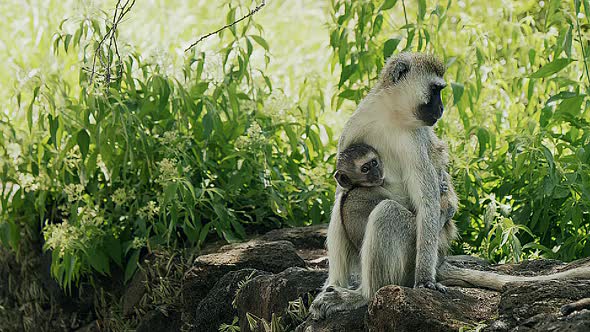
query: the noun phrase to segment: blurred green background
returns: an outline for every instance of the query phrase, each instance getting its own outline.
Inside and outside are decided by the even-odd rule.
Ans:
[[[195,248],[219,238],[232,243],[268,229],[328,222],[335,187],[332,179],[336,142],[344,122],[372,86],[387,56],[403,51],[431,52],[443,58],[448,67],[445,78],[450,83],[443,96],[447,111],[435,128],[451,149],[451,171],[461,204],[456,219],[462,235],[453,252],[475,254],[499,263],[543,256],[568,261],[589,255],[590,155],[588,36],[590,9],[587,1],[350,1],[268,1],[258,13],[185,52],[185,48],[199,37],[243,16],[261,1],[137,1],[117,25],[118,58],[112,43],[98,43],[110,31],[116,1],[5,1],[1,2],[0,71],[0,239],[3,246],[17,253],[47,251],[52,257],[52,275],[67,289],[80,280],[121,271],[126,281],[132,277],[141,256],[159,247]],[[98,54],[93,82],[89,82],[94,54]]]

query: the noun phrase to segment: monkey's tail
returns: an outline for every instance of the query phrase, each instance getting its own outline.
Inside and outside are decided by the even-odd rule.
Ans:
[[[531,276],[519,276],[505,275],[487,271],[482,271],[458,267],[452,265],[444,261],[439,267],[437,274],[437,279],[445,284],[460,285],[467,287],[487,288],[492,290],[501,291],[504,285],[510,282],[545,281],[548,280],[574,279],[590,279],[590,266],[585,266],[579,267],[565,271],[547,275]]]

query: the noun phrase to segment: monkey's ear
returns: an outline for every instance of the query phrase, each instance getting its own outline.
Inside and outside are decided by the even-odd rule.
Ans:
[[[336,173],[334,175],[335,180],[337,181],[340,186],[346,189],[348,189],[352,188],[352,183],[347,175],[342,173],[341,171],[336,171]]]
[[[399,61],[394,64],[390,74],[391,78],[391,79],[394,84],[398,83],[401,79],[403,79],[410,70],[409,64],[408,64],[403,61]]]

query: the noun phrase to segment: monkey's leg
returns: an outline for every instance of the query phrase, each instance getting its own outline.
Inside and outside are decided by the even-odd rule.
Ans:
[[[366,299],[357,291],[348,289],[349,285],[349,280],[352,270],[358,263],[358,254],[349,241],[347,237],[343,226],[338,214],[334,213],[333,214],[328,231],[327,243],[329,262],[329,275],[323,290],[315,298],[310,308],[310,314],[313,319],[323,319],[333,313],[359,307],[367,303]]]
[[[354,263],[357,259],[358,254],[353,247],[345,233],[345,230],[341,220],[340,207],[340,203],[338,199],[335,203],[328,230],[327,241],[327,246],[329,262],[329,274],[325,287],[332,286],[349,287],[349,279]]]
[[[414,282],[414,268],[416,253],[416,234],[415,217],[411,212],[394,200],[384,200],[376,206],[369,217],[361,250],[361,285],[360,290],[364,297],[368,299],[372,297],[377,290],[383,286],[393,284],[412,287]]]
[[[339,287],[327,287],[325,291],[319,294],[310,308],[310,312],[315,319],[327,317],[333,312],[350,310],[355,309],[367,303],[377,290],[383,286],[393,284],[412,287],[414,283],[414,268],[416,253],[416,231],[415,218],[412,212],[393,200],[383,200],[374,208],[369,217],[364,236],[361,251],[361,284],[358,290],[350,290]]]

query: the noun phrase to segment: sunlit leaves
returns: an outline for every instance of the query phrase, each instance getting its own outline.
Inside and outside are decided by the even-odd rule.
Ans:
[[[532,74],[531,74],[530,78],[542,78],[550,76],[560,71],[566,67],[575,60],[567,58],[561,58],[553,61],[543,66],[538,70]]]
[[[399,39],[394,38],[387,40],[384,44],[383,49],[383,53],[384,59],[386,59],[391,56],[396,49],[399,44],[401,40]]]
[[[76,139],[78,145],[83,159],[85,159],[89,151],[90,137],[85,129],[81,129],[77,134]]]
[[[265,39],[263,37],[255,35],[254,35],[249,36],[257,42],[255,43],[257,43],[261,46],[267,51],[269,51],[269,46]]]
[[[383,10],[382,11],[390,9],[396,5],[397,0],[385,0],[382,5],[381,4],[380,10]]]
[[[452,81],[451,85],[453,96],[453,105],[456,105],[460,101],[462,96],[463,96],[464,91],[464,87],[462,84],[453,82]]]

